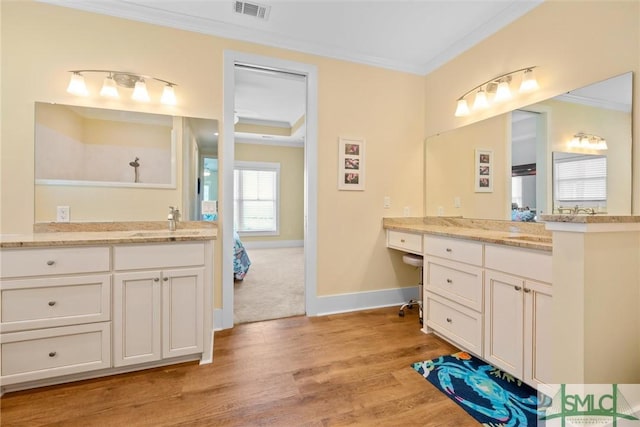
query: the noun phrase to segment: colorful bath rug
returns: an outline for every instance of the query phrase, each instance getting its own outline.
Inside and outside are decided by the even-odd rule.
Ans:
[[[414,369],[483,425],[489,427],[516,426],[520,427],[538,425],[538,417],[544,413],[538,409],[551,405],[551,399],[543,394],[538,394],[536,390],[512,376],[465,352],[459,352],[451,355],[412,364]]]

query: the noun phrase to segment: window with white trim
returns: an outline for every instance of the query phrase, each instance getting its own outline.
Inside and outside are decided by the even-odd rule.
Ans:
[[[569,202],[573,203],[586,202],[599,202],[606,201],[607,195],[607,171],[606,156],[577,156],[569,158],[554,160],[554,186],[556,200],[560,202]]]
[[[256,162],[244,162],[236,161],[234,169],[234,225],[237,232],[246,235],[277,235],[279,231],[279,185],[280,163]]]

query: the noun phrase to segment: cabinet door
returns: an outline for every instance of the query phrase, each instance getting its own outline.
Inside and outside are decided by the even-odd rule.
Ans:
[[[114,366],[122,366],[159,360],[161,356],[161,300],[160,271],[146,271],[144,272],[118,273],[114,275],[114,316],[113,321],[114,329],[113,336]]]
[[[173,357],[203,352],[203,318],[204,296],[204,268],[178,269],[163,271],[163,284],[162,307],[163,325],[162,354],[163,358]]]
[[[525,281],[524,293],[525,299],[524,360],[524,381],[535,387],[552,383],[552,320],[552,289],[550,285],[529,281]]]
[[[522,379],[523,361],[523,294],[524,280],[515,277],[487,270],[485,274],[485,359],[489,362],[503,370]]]

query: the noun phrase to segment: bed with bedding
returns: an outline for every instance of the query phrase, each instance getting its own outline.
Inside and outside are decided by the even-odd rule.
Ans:
[[[247,273],[251,264],[251,262],[249,258],[246,250],[237,232],[234,231],[234,280],[243,280]]]

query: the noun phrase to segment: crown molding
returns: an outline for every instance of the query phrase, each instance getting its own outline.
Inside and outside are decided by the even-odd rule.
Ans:
[[[631,113],[632,109],[632,105],[608,100],[598,99],[580,96],[568,93],[566,94],[558,95],[553,99],[566,102],[580,104],[600,108]]]

